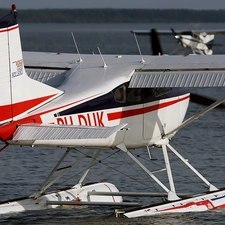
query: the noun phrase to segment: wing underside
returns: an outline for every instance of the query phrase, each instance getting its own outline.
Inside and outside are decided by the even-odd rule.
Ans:
[[[132,88],[146,88],[181,87],[193,88],[200,87],[225,87],[225,72],[224,63],[225,57],[219,55],[209,56],[205,56],[191,55],[189,56],[158,56],[153,60],[139,69],[136,69],[131,79],[129,87]]]
[[[68,71],[69,70],[51,69],[37,69],[39,68],[34,69],[26,68],[27,75],[31,78],[40,82],[43,83],[47,84],[53,87],[57,87],[61,85],[65,79],[65,76]]]
[[[156,87],[160,88],[165,87],[189,87],[187,88],[196,87],[224,87],[225,85],[225,71],[182,71],[176,72],[178,71],[160,72],[150,72],[144,71],[142,72],[137,72],[132,76],[131,81],[129,85],[129,88],[152,88]]]
[[[21,141],[25,141],[48,140],[58,140],[79,139],[104,139],[108,138],[113,134],[114,134],[126,126],[126,124],[110,127],[95,127],[79,126],[57,125],[37,125],[31,124],[29,125],[19,125],[17,129],[14,133],[12,142],[13,141],[17,142]]]

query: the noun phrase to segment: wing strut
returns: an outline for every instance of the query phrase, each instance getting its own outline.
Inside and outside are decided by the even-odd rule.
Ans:
[[[160,182],[162,181],[157,180],[159,179],[155,177],[152,172],[147,169],[142,163],[131,154],[123,143],[120,144],[116,146],[118,147],[118,148],[124,152],[127,153],[128,156],[134,161],[153,179],[154,179],[168,194],[169,190],[165,185]]]
[[[0,151],[1,152],[7,148],[9,144],[7,144],[1,148]]]
[[[37,199],[43,192],[57,181],[64,175],[68,172],[74,167],[81,162],[93,152],[95,150],[89,150],[88,153],[83,156],[78,160],[70,166],[65,168],[64,169],[62,173],[57,177],[55,179],[48,183],[48,182],[51,178],[55,172],[59,171],[61,169],[58,169],[59,165],[60,165],[71,150],[71,148],[68,148],[56,165],[51,172],[47,178],[37,192],[36,192],[32,195],[29,197],[34,197],[32,198]]]
[[[122,144],[117,145],[118,148],[124,152],[128,154],[127,155],[149,175],[158,185],[166,191],[168,195],[167,197],[169,201],[176,200],[180,199],[177,195],[175,191],[175,189],[173,181],[172,174],[169,163],[169,159],[167,153],[166,147],[164,144],[163,151],[164,157],[169,181],[171,190],[168,189],[153,173],[149,170],[137,159],[130,153],[124,144],[125,143],[120,143]]]
[[[88,167],[85,171],[83,175],[80,179],[77,185],[75,185],[75,186],[79,185],[77,186],[82,187],[82,183],[85,178],[93,165],[97,158],[100,152],[100,150],[96,150],[98,151],[94,154],[94,153],[93,151],[94,156],[92,157],[92,161],[90,163]]]
[[[219,189],[217,188],[213,185],[204,177],[186,160],[168,143],[167,146],[180,160],[194,172],[209,188],[209,191],[215,191]]]

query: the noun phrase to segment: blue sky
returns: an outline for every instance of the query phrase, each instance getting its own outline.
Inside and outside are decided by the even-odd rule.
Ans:
[[[213,0],[215,1],[209,0],[1,0],[0,8],[10,8],[13,3],[17,4],[17,9],[29,9],[52,8],[159,8],[163,9],[167,8],[175,8],[198,9],[225,9],[225,0]]]

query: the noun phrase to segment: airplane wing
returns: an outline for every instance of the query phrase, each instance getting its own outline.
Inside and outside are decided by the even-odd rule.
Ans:
[[[205,72],[193,71],[184,72],[186,71],[180,72],[149,72],[141,71],[143,72],[138,72],[134,74],[132,78],[130,83],[129,88],[148,88],[159,87],[157,88],[164,87],[217,87],[224,87],[225,85],[225,71],[209,71]]]
[[[225,55],[213,55],[209,56],[195,55],[181,56],[177,55],[175,56],[144,56],[145,64],[140,64],[136,69],[131,78],[129,86],[130,88],[159,87],[218,87],[224,86],[225,78]],[[34,79],[39,79],[46,82],[59,78],[60,82],[62,82],[68,71],[73,67],[79,67],[79,63],[76,63],[76,54],[67,54],[47,53],[27,52],[23,52],[25,59],[25,66],[30,72],[34,74]],[[94,61],[94,57],[92,54],[91,56]],[[125,56],[123,57],[129,58],[129,56]],[[113,55],[112,59],[116,57]]]
[[[216,29],[218,30],[214,29],[216,30],[176,30],[176,34],[180,35],[191,34],[199,34],[203,33],[212,34],[225,34],[225,29]],[[139,35],[151,35],[151,30],[132,30],[131,32],[136,34]],[[157,29],[157,33],[161,35],[174,35],[172,31],[171,30],[171,29],[166,30],[162,30],[158,29],[160,30]]]
[[[131,79],[129,86],[130,88],[165,87],[220,87],[225,86],[225,68],[224,63],[225,57],[217,55],[211,56],[204,56],[192,55],[190,56],[160,56],[155,60],[140,69],[136,70]]]
[[[26,52],[26,51],[22,53],[24,58],[25,64],[25,68],[28,76],[33,79],[51,86],[56,88],[62,84],[65,79],[66,75],[66,74],[71,68],[74,64],[75,62],[71,56],[68,59],[67,54],[63,54],[63,58],[62,60],[61,53],[57,52],[58,53],[50,53],[30,52]],[[48,62],[48,64],[45,63]]]
[[[139,35],[150,35],[152,34],[152,30],[132,30],[131,32],[136,34]],[[156,30],[158,34],[165,35],[173,35],[172,31],[168,29],[169,30],[162,30],[154,29]],[[179,34],[179,31],[178,32]]]
[[[10,139],[10,144],[15,144],[18,142],[26,144],[31,144],[31,146],[34,141],[39,141],[39,140],[43,141],[56,140],[58,141],[63,140],[71,140],[69,139],[78,140],[102,139],[104,139],[108,138],[112,135],[116,133],[120,130],[124,128],[127,124],[124,124],[111,127],[97,127],[83,126],[61,125],[54,125],[50,124],[46,125],[28,124],[25,125],[19,125],[13,135],[13,139],[11,141]]]
[[[26,70],[26,72],[29,77],[42,83],[44,83],[51,86],[56,88],[62,84],[65,79],[65,76],[68,71],[66,70],[61,70],[53,69],[49,68],[43,69],[36,67],[38,68],[32,68],[32,69],[27,67]]]
[[[63,70],[68,70],[75,65],[77,61],[78,63],[78,58],[75,57],[77,57],[76,54],[71,54],[56,52],[57,53],[43,52],[35,52],[23,51],[23,55],[25,64],[25,67],[29,69],[38,69],[36,68],[43,69]]]
[[[129,88],[152,88],[156,87],[160,88],[165,87],[186,87],[190,88],[195,87],[224,87],[225,85],[225,71],[205,71],[207,72],[199,71],[184,71],[178,72],[174,71],[156,72],[147,71],[143,70],[144,71],[137,72],[133,75],[131,81],[129,85]]]
[[[118,131],[122,130],[128,124],[123,124],[111,127],[92,127],[82,126],[62,125],[46,124],[48,125],[27,124],[23,125],[18,125],[17,129],[13,134],[12,140],[7,140],[8,144],[17,145],[18,143],[21,145],[27,145],[31,146],[36,144],[43,145],[50,142],[54,146],[61,147],[59,146],[65,147],[65,141],[67,144],[67,148],[71,144],[72,146],[83,147],[87,145],[87,142],[91,146],[97,146],[95,147],[102,146],[98,144],[101,143],[100,139],[108,142],[111,138],[111,136],[116,135]]]

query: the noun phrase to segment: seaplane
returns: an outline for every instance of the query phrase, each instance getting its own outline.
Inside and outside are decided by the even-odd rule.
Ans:
[[[0,203],[0,215],[23,212],[29,210],[39,210],[72,206],[76,207],[97,205],[115,207],[115,215],[130,218],[168,213],[195,212],[211,210],[225,207],[225,189],[218,188],[209,181],[186,160],[176,149],[171,146],[170,141],[177,132],[203,115],[225,101],[224,97],[188,119],[184,120],[188,108],[190,96],[189,89],[193,87],[225,87],[225,71],[224,66],[225,56],[203,56],[199,55],[183,56],[159,56],[125,55],[103,55],[98,47],[99,54],[80,54],[77,47],[77,54],[38,52],[22,52],[16,5],[12,5],[11,13],[0,19],[0,111],[0,139],[5,144],[0,154],[7,150],[8,145],[36,147],[45,146],[60,149],[64,153],[38,190],[29,196],[5,201]],[[84,181],[100,153],[107,150],[124,152],[135,163],[165,192],[166,200],[161,202],[145,204],[138,202],[123,201],[124,196],[151,196],[151,193],[125,192],[119,191],[116,185],[106,181],[87,184]],[[182,196],[176,192],[168,151],[172,152],[206,184],[208,191],[195,195]],[[132,153],[143,146],[148,152],[150,147],[156,147],[162,149],[169,185],[165,184]],[[70,188],[47,192],[47,189],[77,165],[86,159],[91,159],[78,183]],[[72,149],[80,149],[84,151],[83,157],[77,159],[71,166],[60,168],[61,164]],[[75,38],[73,43],[77,46]]]
[[[161,35],[173,35],[179,45],[180,46],[184,48],[191,49],[192,53],[195,54],[208,55],[212,55],[213,53],[212,47],[219,44],[214,44],[213,41],[215,37],[215,34],[224,34],[225,32],[224,30],[215,30],[203,31],[201,30],[185,31],[178,30],[180,31],[175,31],[172,27],[171,30],[158,30],[154,28],[150,30],[132,30],[131,32],[137,35],[147,35],[150,37],[150,41],[152,48],[152,54],[154,55],[159,54],[163,54],[163,52],[160,43],[160,48],[155,47],[155,44],[157,47],[157,42],[160,42],[158,36]]]

